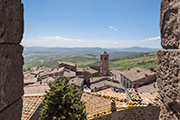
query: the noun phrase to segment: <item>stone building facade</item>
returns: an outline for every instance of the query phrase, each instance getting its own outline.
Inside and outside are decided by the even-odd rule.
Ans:
[[[121,82],[128,88],[136,87],[137,84],[139,86],[151,83],[156,81],[156,73],[152,71],[148,70],[150,69],[145,69],[137,67],[131,69],[129,69],[120,73],[121,77]]]

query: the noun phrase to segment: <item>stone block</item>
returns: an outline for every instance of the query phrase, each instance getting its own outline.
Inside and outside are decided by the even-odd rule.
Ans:
[[[22,108],[22,103],[23,105],[22,98],[21,98],[7,108],[1,112],[0,113],[0,120],[21,120]]]
[[[180,48],[180,17],[180,0],[162,0],[161,3],[161,17],[160,22],[161,38],[161,44],[163,48],[168,49]]]
[[[180,116],[171,109],[171,107],[167,106],[166,106],[163,104],[161,104],[161,109],[159,117],[159,120],[180,120],[177,118],[180,118]]]
[[[23,73],[22,71],[24,62],[23,61],[23,55],[22,57],[23,48],[21,45],[15,44],[0,44],[0,111],[7,107],[7,106],[11,104],[15,101],[19,99],[24,93],[23,88],[24,84],[23,83]]]
[[[22,0],[0,0],[0,43],[20,43],[22,39],[24,30],[24,24],[23,11],[24,13],[23,5],[21,1]]]
[[[161,112],[161,119],[162,119],[166,118],[167,116],[170,117],[176,116],[180,113],[179,112],[175,106],[176,105],[180,105],[179,101],[180,91],[180,49],[170,49],[164,50],[166,49],[160,49],[162,50],[158,50],[157,55],[157,84],[159,89],[159,93],[161,98],[162,103]],[[164,118],[163,117],[164,115]]]

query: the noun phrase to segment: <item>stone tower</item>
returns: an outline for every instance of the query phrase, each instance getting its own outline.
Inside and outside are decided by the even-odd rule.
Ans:
[[[104,76],[108,75],[109,67],[109,53],[108,55],[106,51],[104,51],[101,55],[100,60],[101,58],[101,63],[100,72],[102,76]]]

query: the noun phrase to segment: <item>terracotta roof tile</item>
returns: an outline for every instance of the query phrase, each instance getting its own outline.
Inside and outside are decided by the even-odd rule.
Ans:
[[[35,112],[41,103],[44,98],[43,96],[37,96],[33,95],[35,96],[24,96],[22,97],[23,101],[23,106],[21,120],[29,120]]]
[[[146,77],[147,74],[147,76],[157,74],[154,72],[150,71],[150,70],[137,67],[134,68],[132,68],[132,69],[121,72],[121,74],[131,81],[135,81],[142,78]]]

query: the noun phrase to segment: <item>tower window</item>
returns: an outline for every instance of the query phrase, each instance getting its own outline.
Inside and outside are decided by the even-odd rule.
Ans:
[[[107,60],[107,57],[105,57],[104,60]]]

